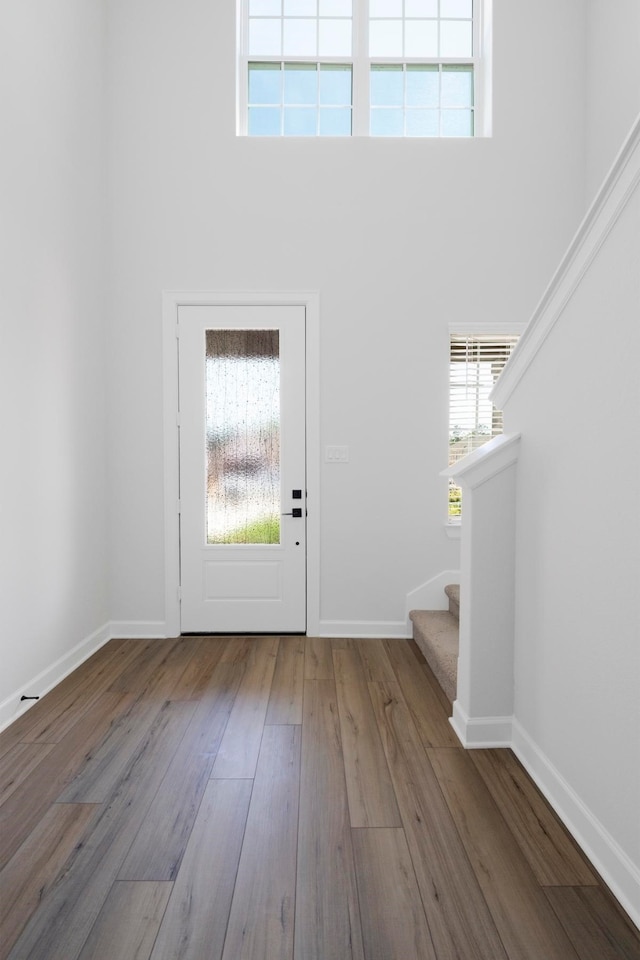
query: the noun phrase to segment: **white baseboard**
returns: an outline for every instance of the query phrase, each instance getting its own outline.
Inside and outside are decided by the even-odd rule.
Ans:
[[[0,704],[0,731],[6,727],[33,706],[37,701],[19,701],[22,694],[42,697],[69,675],[95,652],[112,638],[110,631],[110,624],[105,624],[81,641],[63,656],[24,684]]]
[[[162,639],[167,636],[165,621],[112,621],[109,623],[110,639]]]
[[[605,828],[584,803],[518,722],[514,720],[511,747],[529,774],[635,924],[640,928],[640,871]]]
[[[353,621],[321,620],[319,636],[331,638],[408,639],[412,636],[411,631],[407,632],[407,624],[403,621]]]
[[[484,749],[511,746],[513,717],[509,716],[499,717],[492,717],[470,718],[456,700],[453,704],[453,714],[449,721],[463,746],[467,749]]]

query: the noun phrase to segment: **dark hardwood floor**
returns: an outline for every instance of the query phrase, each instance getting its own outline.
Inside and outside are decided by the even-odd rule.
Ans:
[[[1,958],[12,960],[414,960],[639,960],[639,935],[509,750],[463,751],[448,724],[448,704],[414,643],[406,641],[341,641],[287,636],[111,641],[0,736]]]

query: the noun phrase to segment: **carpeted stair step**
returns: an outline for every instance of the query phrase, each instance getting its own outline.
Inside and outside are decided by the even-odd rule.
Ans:
[[[416,610],[410,612],[410,618],[413,624],[413,634],[416,642],[445,693],[452,703],[456,698],[457,684],[457,667],[459,643],[459,623],[457,617],[449,611],[424,611]]]
[[[449,600],[449,612],[459,620],[460,591],[460,587],[459,584],[450,584],[445,587],[445,593]]]

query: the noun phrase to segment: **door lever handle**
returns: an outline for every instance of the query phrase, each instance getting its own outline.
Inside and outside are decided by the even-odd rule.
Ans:
[[[291,512],[286,513],[282,513],[281,516],[291,516],[295,518],[302,518],[302,508],[293,508]]]

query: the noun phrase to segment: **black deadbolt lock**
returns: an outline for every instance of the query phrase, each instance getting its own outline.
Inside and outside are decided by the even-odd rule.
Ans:
[[[296,489],[292,490],[292,498],[295,499],[301,499],[302,497],[302,491],[299,489]]]

